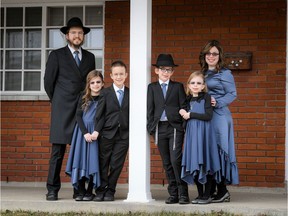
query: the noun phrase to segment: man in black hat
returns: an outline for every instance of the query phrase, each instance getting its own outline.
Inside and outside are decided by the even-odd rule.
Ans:
[[[155,66],[155,72],[158,76],[158,81],[150,83],[148,86],[147,101],[147,127],[149,134],[153,136],[161,156],[168,182],[168,190],[169,196],[165,203],[170,204],[178,203],[183,204],[188,204],[189,202],[188,188],[187,183],[181,180],[181,171],[182,149],[184,134],[183,121],[179,111],[181,108],[185,109],[185,101],[186,97],[183,84],[178,82],[172,81],[171,78],[174,72],[174,67],[179,66],[174,63],[173,57],[169,54],[160,54],[157,59]]]
[[[66,147],[66,144],[70,144],[75,123],[75,114],[80,93],[85,87],[87,74],[92,70],[95,69],[95,56],[81,47],[84,42],[85,35],[90,32],[90,28],[84,27],[81,20],[77,17],[73,17],[68,21],[67,26],[62,27],[60,30],[65,35],[68,45],[59,49],[52,51],[49,56],[46,66],[44,78],[44,87],[51,103],[51,113],[50,140],[52,146],[47,182],[47,189],[46,200],[58,200],[58,192],[61,188],[60,173]]]

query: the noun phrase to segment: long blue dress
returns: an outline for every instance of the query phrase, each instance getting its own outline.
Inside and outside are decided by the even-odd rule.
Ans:
[[[196,118],[192,118],[190,113],[190,118],[187,122],[185,136],[184,141],[184,145],[182,161],[182,165],[181,178],[189,184],[194,184],[194,178],[199,175],[197,179],[199,183],[204,184],[207,182],[207,175],[212,175],[216,182],[220,182],[221,178],[219,157],[216,143],[215,142],[215,137],[211,132],[211,126],[210,121],[211,117],[206,120],[201,119],[199,113],[205,115],[205,99],[203,98],[199,100],[190,101],[190,108],[189,112],[194,114],[198,114]],[[208,102],[212,113],[211,101],[209,95],[209,100]]]
[[[99,162],[98,155],[99,155],[98,150],[98,142],[97,140],[90,143],[86,142],[84,135],[79,126],[78,121],[74,129],[70,150],[66,168],[65,172],[71,177],[71,182],[74,188],[78,189],[78,181],[84,177],[85,177],[88,182],[91,175],[93,178],[93,187],[96,188],[100,186]],[[89,101],[89,104],[87,110],[83,112],[82,118],[87,131],[92,134],[93,130],[94,132],[95,117],[98,101]]]
[[[225,184],[239,184],[239,177],[235,151],[234,134],[233,121],[231,113],[228,107],[236,98],[237,96],[236,88],[233,75],[229,69],[223,68],[218,73],[214,71],[208,70],[205,74],[205,79],[208,89],[209,94],[216,99],[216,105],[214,108],[213,117],[211,121],[212,129],[216,135],[216,140],[217,142],[221,165],[221,172],[222,178],[225,178]]]

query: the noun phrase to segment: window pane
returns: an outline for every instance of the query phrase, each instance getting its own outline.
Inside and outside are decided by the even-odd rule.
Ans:
[[[96,64],[96,68],[98,69],[102,69],[102,58],[96,58],[98,57],[95,58]]]
[[[8,91],[20,91],[21,89],[21,72],[6,72],[5,75],[5,90]]]
[[[3,91],[3,72],[0,72],[0,91]]]
[[[3,67],[3,52],[1,49],[0,54],[0,68],[2,71]]]
[[[7,28],[6,35],[6,47],[9,48],[22,48],[22,30],[8,30]]]
[[[58,48],[64,46],[66,41],[65,36],[64,36],[61,34],[59,29],[50,29],[48,31],[47,42],[47,44],[48,42],[47,47],[52,48]]]
[[[83,21],[83,7],[67,7],[67,9],[66,22],[73,17],[79,17],[82,21],[84,25],[85,25]]]
[[[97,28],[99,29],[91,29],[90,33],[85,36],[85,40],[84,47],[98,48],[101,49],[103,48],[103,29]]]
[[[0,48],[3,48],[4,42],[4,31],[2,29],[0,30],[1,32],[0,38],[1,36],[0,41]]]
[[[11,26],[15,27],[18,26],[23,26],[23,8],[7,8],[7,13],[6,22],[7,22],[6,26],[10,27]]]
[[[102,69],[102,63],[103,55],[103,51],[101,50],[88,50],[94,54],[96,63],[96,69]]]
[[[5,26],[4,25],[4,8],[1,8],[1,27]]]
[[[47,26],[63,26],[64,24],[64,8],[62,7],[48,7],[47,12]]]
[[[22,67],[22,51],[6,51],[6,69],[21,69]]]
[[[24,66],[25,69],[40,69],[41,67],[41,51],[25,51]]]
[[[41,73],[39,72],[25,72],[24,75],[24,91],[36,91],[40,90]]]
[[[25,47],[28,48],[41,48],[41,29],[26,29],[25,32]]]
[[[101,6],[86,6],[85,15],[85,21],[86,25],[103,25],[103,7]]]
[[[42,24],[42,8],[40,7],[30,7],[28,8],[27,6],[25,16],[25,26],[41,26]]]

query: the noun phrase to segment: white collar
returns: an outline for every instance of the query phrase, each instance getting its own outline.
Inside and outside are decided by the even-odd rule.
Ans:
[[[164,83],[166,83],[168,87],[169,83],[170,80],[165,81],[167,82],[163,82],[163,81],[159,79],[159,84],[162,85]]]
[[[124,93],[125,85],[123,85],[123,87],[121,89],[119,88],[113,83],[113,87],[115,92],[119,91],[117,90],[122,90]]]
[[[73,49],[68,43],[68,47],[72,54],[74,55],[74,52],[77,50]],[[81,46],[78,50],[79,54],[77,55],[82,56],[82,51]]]

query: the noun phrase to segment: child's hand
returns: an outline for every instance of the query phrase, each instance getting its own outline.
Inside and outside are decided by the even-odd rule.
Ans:
[[[182,117],[186,120],[188,120],[190,117],[190,112],[186,112]]]
[[[88,142],[92,142],[92,137],[90,133],[86,133],[84,136],[84,137],[87,143]]]
[[[94,131],[91,136],[92,140],[97,140],[98,136],[99,136],[99,132],[95,131]]]
[[[190,117],[190,113],[183,109],[181,109],[180,108],[179,113],[185,120],[188,120]]]
[[[182,109],[181,110],[180,108],[179,113],[182,117],[187,113],[186,110]]]

